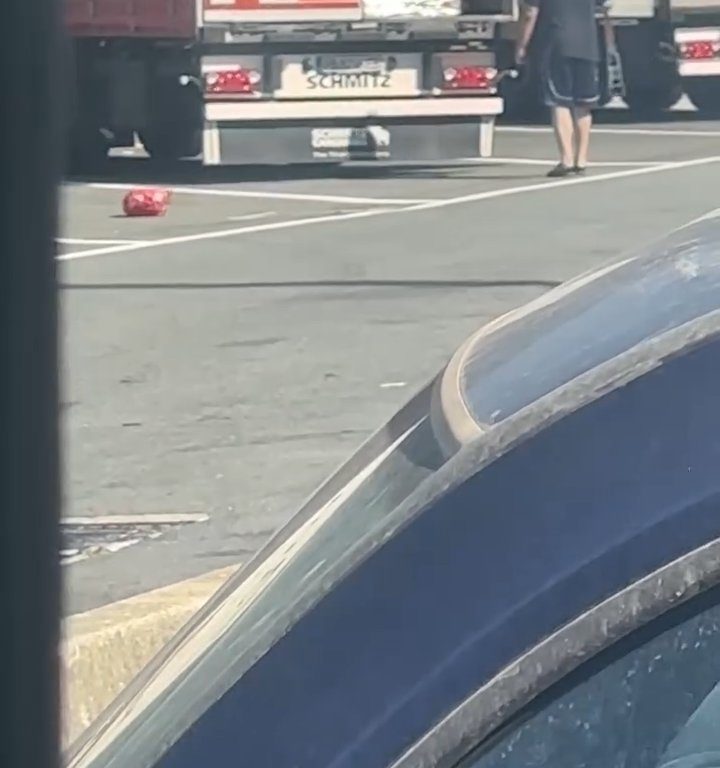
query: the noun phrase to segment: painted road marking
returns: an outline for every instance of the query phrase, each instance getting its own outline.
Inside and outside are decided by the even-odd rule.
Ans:
[[[128,514],[62,517],[61,523],[67,525],[97,526],[114,525],[172,525],[176,524],[206,522],[210,516],[205,513],[148,513],[146,514]]]
[[[174,194],[178,194],[265,199],[312,202],[323,202],[358,205],[392,205],[403,206],[426,202],[428,198],[422,199],[409,199],[361,197],[307,193],[276,192],[257,190],[222,189],[194,187],[166,187]],[[135,189],[138,185],[119,183],[92,183],[87,186],[96,189],[119,190],[126,190]]]
[[[147,248],[155,248],[173,245],[228,237],[267,231],[272,231],[300,227],[345,220],[363,218],[389,213],[388,209],[377,209],[299,219],[228,229],[210,231],[149,241],[141,244],[131,244],[105,247],[56,255],[58,261],[72,260],[132,251]],[[409,208],[401,208],[396,210],[412,210]]]
[[[478,202],[484,200],[529,193],[568,186],[590,184],[617,180],[639,176],[670,171],[716,163],[720,161],[720,155],[683,161],[655,165],[648,167],[634,168],[595,175],[561,179],[539,184],[533,184],[469,194],[463,196],[430,202],[402,209],[397,212],[425,210],[440,208],[471,202]]]
[[[461,162],[488,164],[492,165],[494,163],[512,165],[526,165],[549,166],[556,166],[558,159],[545,159],[514,157],[502,157],[480,158],[464,158]],[[588,167],[651,167],[666,164],[666,161],[605,161],[589,162]]]
[[[65,245],[115,245],[138,244],[147,242],[149,241],[143,240],[113,239],[99,239],[77,238],[66,238],[60,237],[55,239],[57,243]]]
[[[720,216],[720,208],[713,208],[697,218],[690,221],[683,225],[680,229],[687,228],[707,220],[715,218]]]
[[[720,131],[712,130],[664,129],[620,128],[613,128],[593,127],[592,134],[617,135],[660,136],[668,136],[713,138],[717,139],[720,135]],[[496,131],[503,133],[553,133],[553,128],[541,126],[497,126]]]
[[[267,218],[277,215],[277,213],[273,211],[268,211],[264,212],[260,212],[241,215],[227,217],[229,221],[243,221],[256,220],[260,219]]]
[[[230,229],[217,230],[153,240],[142,243],[112,246],[60,254],[56,258],[61,261],[79,259],[182,244],[263,232],[303,227],[390,214],[397,215],[404,213],[421,211],[522,194],[528,194],[575,185],[592,184],[712,164],[720,161],[720,155],[629,169],[594,175],[560,179],[547,182],[492,190],[450,198],[433,200],[398,208],[388,209],[379,208],[353,212],[290,220]]]

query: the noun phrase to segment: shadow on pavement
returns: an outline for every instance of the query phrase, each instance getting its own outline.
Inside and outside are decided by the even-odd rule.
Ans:
[[[350,165],[317,162],[313,163],[289,165],[269,165],[214,167],[203,167],[198,160],[179,161],[170,165],[157,163],[147,158],[112,157],[97,173],[90,175],[71,175],[65,180],[71,183],[120,183],[190,185],[210,185],[258,182],[317,180],[392,179],[441,179],[457,174],[457,170],[486,169],[493,166],[492,161],[479,164],[474,161],[460,161],[441,163],[395,164],[354,163]],[[481,180],[497,178],[472,174],[472,178]],[[518,179],[536,178],[536,174],[524,176],[512,175]]]

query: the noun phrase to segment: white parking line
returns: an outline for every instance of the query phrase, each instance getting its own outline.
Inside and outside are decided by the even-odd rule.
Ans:
[[[634,168],[601,174],[560,179],[540,184],[534,184],[470,194],[445,200],[429,202],[403,209],[397,212],[412,210],[426,210],[502,197],[535,192],[550,189],[610,181],[704,165],[720,162],[720,155],[690,160],[656,165],[648,167]]]
[[[605,182],[711,164],[720,162],[720,155],[645,167],[633,168],[608,173],[555,180],[547,182],[485,191],[451,198],[428,201],[400,208],[378,208],[360,211],[269,223],[231,229],[209,231],[124,245],[119,245],[61,254],[56,257],[60,261],[80,259],[98,256],[236,236],[261,232],[304,227],[327,223],[392,214],[397,215],[522,194],[528,194],[566,187]]]
[[[699,216],[699,217],[688,222],[680,228],[686,228],[707,220],[711,219],[716,218],[720,215],[720,208],[714,208]]]
[[[492,164],[494,163],[512,165],[524,165],[553,166],[557,164],[558,159],[544,159],[513,157],[493,157],[489,158],[467,158],[461,162],[471,162],[483,164]],[[589,162],[588,167],[651,167],[665,164],[665,161],[605,161]]]
[[[127,514],[88,516],[75,516],[61,517],[61,524],[68,526],[148,525],[173,525],[204,522],[209,521],[209,515],[205,513],[194,513],[161,513]]]
[[[241,215],[227,217],[229,221],[243,221],[256,220],[260,219],[267,218],[277,215],[275,211],[267,211],[263,212],[260,212]]]
[[[272,231],[332,222],[380,215],[391,212],[388,208],[377,208],[369,210],[299,219],[289,220],[229,229],[209,231],[188,235],[184,235],[137,243],[84,250],[61,254],[55,258],[60,261],[73,260],[150,248],[156,248],[171,245],[188,243],[267,231]],[[413,210],[410,208],[401,208],[394,211]]]
[[[144,243],[148,241],[142,240],[112,239],[98,239],[76,238],[56,238],[56,243],[67,245],[115,245],[138,244]]]
[[[671,129],[618,128],[613,128],[593,127],[593,134],[618,135],[657,136],[668,136],[710,138],[717,139],[720,135],[720,131],[711,131],[680,129],[675,130]],[[503,133],[552,133],[553,129],[549,127],[539,126],[497,126],[496,131]]]
[[[70,565],[89,559],[89,555],[79,553],[71,555],[65,556],[61,554],[60,563],[62,566],[66,566]]]
[[[173,187],[167,187],[174,194],[202,195],[207,196],[286,200],[290,201],[323,202],[362,205],[392,205],[403,206],[427,202],[428,198],[420,199],[377,198],[305,193],[277,192],[259,190],[222,189],[201,187]],[[138,185],[119,183],[90,183],[88,187],[97,189],[120,190],[136,189]]]

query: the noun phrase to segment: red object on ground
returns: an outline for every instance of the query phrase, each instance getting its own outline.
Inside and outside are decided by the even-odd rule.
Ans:
[[[129,191],[123,199],[123,210],[126,216],[138,217],[139,216],[161,216],[166,214],[170,200],[171,194],[169,190],[158,188],[137,188]]]

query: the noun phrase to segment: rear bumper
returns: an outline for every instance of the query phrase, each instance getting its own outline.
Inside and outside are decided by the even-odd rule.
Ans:
[[[224,121],[245,122],[277,120],[336,121],[350,120],[371,123],[379,118],[405,119],[422,118],[454,119],[459,118],[475,118],[483,116],[497,116],[503,112],[503,99],[496,96],[459,98],[447,97],[416,99],[333,100],[281,101],[207,102],[205,106],[205,120],[219,123]]]
[[[265,163],[281,164],[354,160],[433,161],[472,156],[488,157],[492,154],[495,117],[503,111],[503,100],[497,96],[486,98],[300,102],[206,103],[203,155],[205,165],[239,165]]]
[[[330,134],[334,126],[291,124],[257,126],[245,123],[206,123],[203,144],[203,160],[205,165],[285,164],[355,160],[387,160],[405,162],[449,160],[472,156],[492,156],[494,117],[483,117],[472,122],[410,123],[386,122],[369,126],[348,146],[341,142],[317,142],[317,134]]]
[[[674,40],[677,46],[681,47],[685,44],[702,43],[706,42],[720,44],[720,28],[712,27],[678,27],[674,33]],[[685,59],[681,58],[678,63],[678,72],[681,77],[703,77],[720,75],[720,58],[700,59]]]
[[[680,77],[715,77],[720,76],[720,60],[696,61],[686,61],[680,60],[678,68]]]

